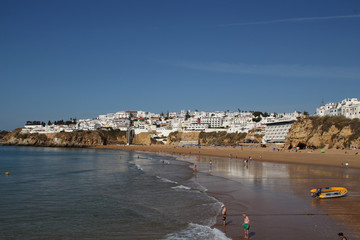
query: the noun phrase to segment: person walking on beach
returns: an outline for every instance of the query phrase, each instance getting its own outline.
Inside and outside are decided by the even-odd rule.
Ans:
[[[244,221],[243,225],[244,227],[245,239],[248,239],[249,237],[250,221],[250,220],[246,214],[243,214]]]
[[[339,238],[342,240],[347,240],[347,239],[343,234],[341,231],[340,233],[338,233]]]
[[[222,217],[224,226],[226,226],[226,216],[227,210],[225,206],[226,205],[223,205],[221,206],[222,210]]]

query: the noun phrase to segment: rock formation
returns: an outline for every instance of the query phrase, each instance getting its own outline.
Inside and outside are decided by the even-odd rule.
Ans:
[[[199,143],[202,145],[234,145],[239,144],[245,142],[245,139],[247,135],[246,133],[235,133],[217,132],[213,132],[209,133],[201,132],[199,136]]]
[[[199,142],[199,136],[200,132],[177,132],[170,133],[167,139],[167,144],[169,144],[176,145],[181,143],[184,144],[188,144],[186,143],[193,144],[198,144]]]
[[[68,132],[52,133],[34,133],[36,134],[21,133],[21,129],[17,129],[12,132],[6,135],[3,139],[7,144],[12,145],[20,145],[43,146],[51,146],[74,147],[84,147],[100,145],[121,144],[126,144],[126,132],[116,131],[84,131],[74,132],[66,133]]]
[[[343,148],[360,147],[360,123],[359,119],[349,119],[341,116],[337,117],[332,117],[326,116],[324,117],[312,117],[301,119],[294,123],[289,131],[285,144],[285,148],[299,147],[303,148],[307,147],[312,148]]]
[[[151,145],[153,143],[151,137],[149,133],[145,132],[137,134],[134,137],[132,144],[137,145]]]

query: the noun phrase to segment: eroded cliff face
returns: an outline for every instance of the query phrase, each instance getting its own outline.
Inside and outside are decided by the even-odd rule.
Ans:
[[[132,144],[137,145],[151,145],[152,143],[151,135],[148,133],[144,132],[142,133],[136,134],[134,137]]]
[[[5,144],[16,145],[43,146],[83,147],[107,145],[126,144],[126,132],[116,131],[95,131],[73,132],[69,133],[63,132],[59,133],[39,134],[33,134],[21,133],[21,129],[16,129],[4,137]],[[246,139],[246,134],[242,133],[238,134],[234,133],[229,134],[225,132],[202,133],[198,132],[174,132],[168,136],[166,144],[175,145],[191,144],[214,145],[231,145],[243,143]],[[151,137],[151,133],[144,133],[135,134],[131,144],[138,145],[144,145],[161,144]]]
[[[34,134],[25,134],[21,133],[21,129],[17,129],[12,132],[6,135],[3,139],[7,144],[14,145],[20,145],[43,146],[52,146],[75,147],[84,147],[101,145],[120,144],[126,144],[126,133],[119,131],[94,131],[74,132],[68,133],[64,132],[58,133]]]
[[[201,132],[199,136],[199,143],[202,145],[234,145],[244,143],[247,135],[246,133],[235,133],[217,132],[213,132],[209,133]]]
[[[200,132],[172,132],[174,133],[170,133],[167,139],[167,144],[169,144],[176,145],[176,144],[189,142],[190,143],[198,143],[199,139],[199,136]]]
[[[306,147],[327,148],[343,148],[360,147],[360,134],[359,136],[360,124],[359,119],[353,119],[353,120],[342,117],[311,117],[309,118],[301,119],[294,123],[289,131],[285,144],[285,148],[298,147],[302,148]]]
[[[177,144],[192,143],[204,145],[233,145],[243,143],[246,141],[247,133],[236,133],[216,132],[212,132],[208,133],[202,132],[175,132],[170,134],[167,140],[167,144]]]

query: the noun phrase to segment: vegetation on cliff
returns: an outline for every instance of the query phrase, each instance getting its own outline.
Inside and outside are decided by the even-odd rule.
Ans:
[[[169,135],[167,138],[167,143],[170,144],[176,144],[190,142],[195,143],[193,142],[199,143],[199,136],[200,132],[195,132],[197,131],[191,132],[180,132],[176,131],[169,134]]]
[[[0,131],[0,139],[4,139],[2,138],[10,132],[6,131],[2,130],[4,131]]]
[[[169,134],[168,139],[168,144],[177,144],[182,143],[191,142],[203,145],[235,145],[240,144],[246,142],[247,133],[227,133],[223,131],[218,132],[173,132]]]
[[[334,126],[340,131],[347,127],[351,128],[351,134],[348,138],[347,146],[349,146],[351,141],[352,141],[360,137],[360,121],[358,118],[350,119],[343,116],[329,116],[319,117],[313,116],[315,117],[309,117],[315,129],[322,128],[320,129],[324,132],[328,132],[332,126]],[[332,138],[335,138],[334,139],[338,137],[337,135],[333,135]]]
[[[99,145],[105,145],[126,144],[126,132],[118,130],[114,130],[106,131],[102,130],[92,131],[64,132],[56,133],[41,134],[37,133],[32,134],[26,133],[22,133],[21,129],[17,129],[12,132],[6,135],[3,140],[8,144],[13,145],[21,145],[44,146],[50,146],[83,147]]]
[[[286,148],[298,147],[303,148],[307,147],[312,148],[345,148],[360,147],[360,119],[351,119],[340,116],[328,116],[320,117],[314,116],[302,119],[301,119],[294,123],[289,132],[285,145]]]
[[[53,123],[49,120],[47,125],[53,125],[51,124],[58,125],[69,125],[76,124],[77,122],[76,118],[69,118],[71,119],[66,121],[62,120],[54,121]],[[45,126],[46,124],[45,122],[41,121],[26,121],[26,125],[40,125]]]
[[[201,132],[199,136],[199,143],[202,145],[234,145],[238,144],[243,143],[245,139],[247,134],[245,133],[236,133],[216,132],[211,132],[207,133],[205,132]]]

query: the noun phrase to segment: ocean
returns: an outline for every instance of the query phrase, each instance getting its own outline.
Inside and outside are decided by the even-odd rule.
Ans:
[[[211,227],[216,223],[216,216],[220,214],[222,203],[207,194],[206,189],[195,180],[190,163],[176,160],[173,156],[113,150],[5,146],[0,146],[0,239],[165,239],[199,239],[228,239],[220,230]],[[9,171],[9,175],[4,174]]]

